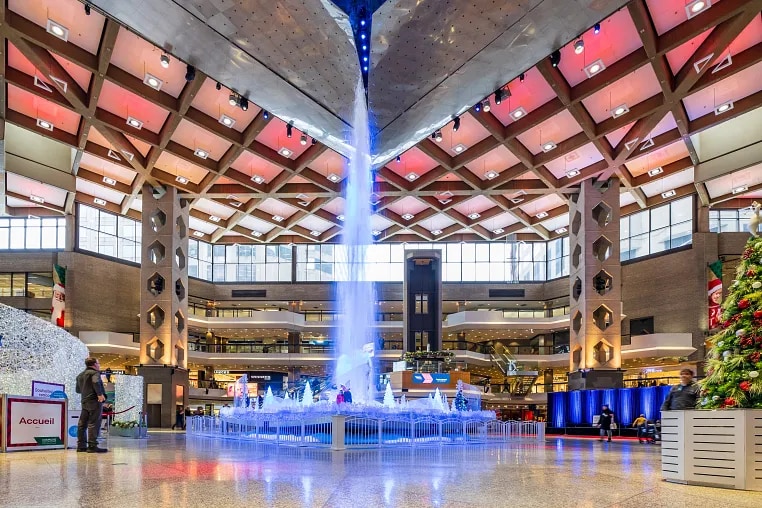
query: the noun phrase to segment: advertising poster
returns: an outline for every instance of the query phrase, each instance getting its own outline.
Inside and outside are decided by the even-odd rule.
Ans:
[[[708,284],[708,329],[711,330],[720,327],[721,313],[722,293],[723,289],[722,282],[722,261],[719,260],[709,265]]]
[[[65,385],[63,384],[38,381],[32,380],[32,397],[47,398],[66,398],[65,391]]]
[[[65,311],[65,290],[66,268],[62,267],[58,265],[54,265],[53,276],[54,281],[51,312],[51,321],[55,326],[64,327]]]
[[[67,423],[66,401],[59,399],[52,399],[42,400],[29,397],[7,396],[5,421],[6,425],[6,450],[11,451],[35,449],[48,449],[63,448],[65,439]]]

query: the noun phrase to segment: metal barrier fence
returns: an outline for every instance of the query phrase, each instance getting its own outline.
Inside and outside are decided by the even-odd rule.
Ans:
[[[414,418],[402,417],[375,418],[367,416],[321,415],[306,418],[297,414],[255,414],[248,418],[197,416],[188,418],[187,430],[190,435],[228,439],[234,439],[290,446],[320,447],[338,450],[342,449],[457,444],[479,444],[520,440],[545,441],[545,422],[486,420],[446,416],[439,418],[429,416]]]

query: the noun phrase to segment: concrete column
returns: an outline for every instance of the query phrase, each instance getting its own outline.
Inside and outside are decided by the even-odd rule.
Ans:
[[[583,181],[579,195],[573,195],[570,201],[570,247],[571,251],[570,268],[571,303],[570,343],[570,389],[600,387],[621,384],[621,351],[621,286],[619,180],[613,179],[605,182]],[[595,374],[577,371],[595,369]],[[582,383],[575,386],[574,379]],[[599,382],[592,378],[601,378]]]
[[[77,231],[76,230],[76,222],[74,214],[66,214],[65,217],[66,232],[65,233],[65,241],[64,252],[73,252],[75,248]]]
[[[301,336],[300,332],[296,331],[288,331],[288,353],[300,353],[301,341]]]
[[[456,335],[456,339],[457,341],[455,350],[467,350],[466,332],[458,332]]]
[[[161,404],[160,427],[172,426],[176,405],[187,405],[188,395],[187,350],[187,321],[188,311],[187,290],[188,284],[187,265],[189,204],[183,199],[179,199],[177,189],[171,187],[157,192],[149,185],[143,185],[141,281],[140,294],[141,321],[140,326],[140,374],[146,378],[146,390],[152,384],[161,384],[163,397],[156,404]],[[154,425],[158,424],[157,408],[148,406],[150,420],[152,412]],[[155,386],[153,400],[159,400],[155,395],[159,392]],[[147,391],[146,401],[152,399]]]
[[[2,139],[0,139],[0,216],[7,216],[6,201],[6,194],[5,151],[4,128],[4,119],[0,119],[0,121],[3,125]]]
[[[707,206],[702,206],[698,200],[697,199],[696,224],[696,231],[700,233],[708,233],[710,225],[709,220],[709,212],[710,208]]]

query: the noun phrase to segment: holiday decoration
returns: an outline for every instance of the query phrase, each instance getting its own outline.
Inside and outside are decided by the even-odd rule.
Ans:
[[[736,273],[736,281],[731,285],[729,293],[722,306],[722,329],[709,339],[710,349],[707,355],[707,377],[700,382],[702,396],[698,407],[707,409],[726,408],[762,408],[762,378],[758,375],[762,367],[762,271],[758,263],[762,254],[762,238],[753,235],[748,241]]]
[[[463,393],[463,384],[462,380],[458,380],[457,385],[457,390],[454,403],[455,409],[458,411],[467,411],[467,402],[465,397]]]

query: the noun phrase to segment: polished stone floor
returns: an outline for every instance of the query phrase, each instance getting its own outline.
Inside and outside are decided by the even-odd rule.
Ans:
[[[545,443],[519,443],[471,447],[432,447],[341,452],[254,445],[186,437],[184,433],[152,433],[148,440],[110,439],[111,452],[105,455],[77,454],[74,450],[0,454],[0,506],[25,507],[148,507],[309,506],[370,508],[380,506],[409,507],[441,506],[466,507],[691,507],[762,507],[762,494],[669,484],[659,480],[659,447],[629,442],[601,443],[589,440],[550,439]]]

